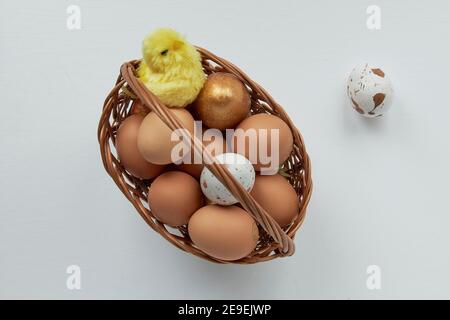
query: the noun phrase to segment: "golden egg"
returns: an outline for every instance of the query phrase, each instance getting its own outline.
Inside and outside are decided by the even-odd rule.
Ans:
[[[194,111],[199,120],[208,127],[223,130],[229,128],[233,128],[241,121],[248,116],[250,109],[250,97],[246,88],[242,82],[232,74],[219,72],[210,75],[204,85],[197,98],[194,102]]]
[[[173,148],[180,142],[175,141],[171,141],[171,137],[172,131],[154,112],[150,112],[144,119],[139,130],[137,142],[138,142],[138,148],[143,157],[149,162],[162,165],[171,163],[172,161],[171,153]],[[185,128],[193,134],[194,128],[194,120],[191,114],[187,110],[180,108],[171,108],[169,111],[179,119]]]
[[[122,122],[118,130],[116,137],[116,148],[120,162],[129,173],[138,178],[143,179],[150,179],[155,177],[163,171],[164,166],[154,164],[150,163],[144,159],[138,150],[137,141],[138,132],[144,117],[140,115],[131,115]]]

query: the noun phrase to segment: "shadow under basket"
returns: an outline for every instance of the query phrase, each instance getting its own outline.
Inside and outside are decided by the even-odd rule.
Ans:
[[[281,167],[281,171],[293,187],[298,195],[299,207],[298,215],[289,226],[282,228],[273,219],[234,178],[223,165],[213,162],[211,155],[207,153],[205,160],[212,160],[207,166],[211,171],[230,191],[238,200],[243,208],[255,219],[259,227],[260,239],[254,251],[246,257],[235,261],[224,261],[210,256],[203,252],[192,243],[187,231],[187,225],[176,228],[167,226],[155,219],[147,204],[147,192],[153,180],[141,180],[128,173],[120,163],[115,150],[115,142],[117,130],[123,120],[129,115],[133,100],[138,99],[152,111],[156,113],[171,130],[182,128],[180,121],[170,113],[168,108],[136,78],[136,70],[140,61],[133,61],[125,63],[121,66],[120,73],[115,85],[106,98],[99,123],[98,130],[98,137],[103,163],[106,170],[126,197],[130,201],[147,224],[172,244],[185,251],[212,262],[248,264],[271,260],[275,258],[292,255],[295,250],[293,239],[304,220],[308,203],[312,192],[312,186],[310,160],[306,152],[303,140],[298,130],[285,112],[266,91],[230,62],[218,57],[204,49],[197,47],[201,55],[204,72],[208,75],[217,72],[225,72],[233,74],[244,83],[251,97],[251,114],[268,113],[281,118],[291,129],[294,141],[294,147],[292,153],[288,159]],[[189,139],[202,155],[204,146],[192,135],[187,132],[185,138]]]

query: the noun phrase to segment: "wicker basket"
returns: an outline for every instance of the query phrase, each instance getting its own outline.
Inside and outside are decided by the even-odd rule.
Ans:
[[[147,195],[151,180],[142,180],[132,176],[124,169],[117,158],[115,150],[115,138],[119,125],[129,114],[133,100],[137,98],[160,117],[167,126],[174,130],[182,127],[179,120],[168,112],[168,108],[136,78],[135,73],[139,61],[125,62],[121,67],[119,76],[114,87],[108,95],[105,101],[98,129],[98,137],[103,163],[106,170],[123,193],[150,227],[180,249],[210,261],[221,263],[234,263],[247,264],[266,261],[279,257],[292,255],[295,251],[293,240],[296,232],[304,220],[307,206],[311,195],[312,185],[310,163],[301,135],[288,116],[266,91],[230,62],[218,57],[204,49],[197,47],[202,57],[202,63],[204,71],[207,75],[217,72],[226,72],[234,74],[245,84],[251,97],[251,114],[262,113],[269,113],[277,116],[285,121],[291,129],[294,140],[294,149],[288,160],[283,164],[282,169],[298,196],[300,210],[295,220],[289,226],[282,229],[232,176],[224,166],[210,161],[206,162],[213,164],[207,166],[220,181],[225,184],[246,211],[250,213],[257,222],[260,230],[260,239],[255,250],[248,256],[236,261],[223,261],[207,255],[195,246],[190,239],[185,226],[174,228],[169,227],[155,219],[147,204]],[[186,132],[184,138],[190,139],[197,151],[203,154],[204,146],[192,135]],[[206,160],[212,160],[211,154],[206,154]]]

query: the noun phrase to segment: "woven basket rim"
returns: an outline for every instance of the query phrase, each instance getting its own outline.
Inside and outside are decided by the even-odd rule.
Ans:
[[[295,220],[287,227],[282,229],[275,221],[250,195],[233,177],[224,166],[216,163],[207,166],[218,179],[224,183],[240,202],[244,209],[254,217],[257,223],[266,233],[265,242],[261,241],[254,252],[242,259],[233,261],[225,261],[209,256],[193,245],[189,237],[185,226],[179,227],[177,234],[170,231],[167,226],[155,219],[150,210],[144,205],[146,201],[145,190],[151,182],[135,178],[127,173],[111,150],[115,144],[115,135],[118,127],[123,119],[127,117],[135,95],[145,105],[159,116],[171,129],[182,128],[181,123],[158,98],[149,91],[135,75],[136,68],[139,64],[139,59],[126,62],[122,65],[115,85],[105,100],[98,128],[98,138],[103,165],[118,187],[133,205],[147,224],[167,240],[182,250],[213,262],[247,264],[271,260],[278,257],[289,256],[293,254],[295,249],[293,240],[297,231],[303,223],[312,190],[311,165],[301,134],[282,107],[258,84],[251,79],[240,69],[228,61],[200,47],[196,47],[202,58],[202,64],[206,74],[217,72],[229,72],[238,77],[246,86],[252,99],[252,113],[259,113],[264,112],[274,114],[286,122],[292,132],[294,140],[294,151],[284,165],[288,173],[294,174],[288,179],[296,191],[299,201],[299,213]],[[195,137],[188,134],[185,138],[195,141]],[[201,142],[200,152],[204,151]],[[213,157],[209,155],[212,162]]]

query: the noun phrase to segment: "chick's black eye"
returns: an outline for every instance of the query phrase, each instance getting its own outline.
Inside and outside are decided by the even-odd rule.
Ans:
[[[168,53],[168,49],[166,49],[162,51],[159,53],[164,56]]]

